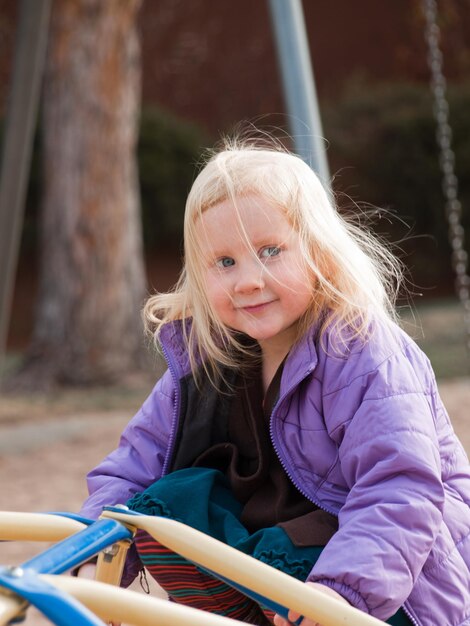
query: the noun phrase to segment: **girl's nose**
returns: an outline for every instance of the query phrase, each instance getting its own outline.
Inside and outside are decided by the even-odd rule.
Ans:
[[[256,267],[247,268],[246,266],[239,271],[236,280],[234,287],[234,291],[237,293],[251,293],[255,291],[263,289],[265,286],[263,275],[263,268],[256,264]]]

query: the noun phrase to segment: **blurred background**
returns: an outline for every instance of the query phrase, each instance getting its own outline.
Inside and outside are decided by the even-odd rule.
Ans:
[[[19,43],[23,41],[25,76],[35,62],[41,67],[38,106],[34,113],[30,168],[28,163],[24,197],[17,209],[20,224],[1,368],[0,441],[1,508],[11,510],[78,510],[86,494],[85,474],[115,446],[123,428],[149,392],[164,365],[145,340],[139,312],[148,293],[167,290],[176,281],[181,265],[183,204],[204,151],[244,121],[278,134],[291,149],[289,113],[285,105],[268,0],[0,0],[0,124],[4,186],[21,176],[14,162],[5,163],[6,121],[12,112],[13,71]],[[470,247],[470,0],[438,0],[436,16],[449,109],[442,116],[452,127],[451,145],[445,145],[452,210],[443,193],[430,76],[424,7],[428,0],[303,0],[303,8],[333,189],[341,211],[359,213],[362,220],[388,241],[407,268],[407,293],[400,301],[404,326],[428,354],[437,373],[440,391],[464,446],[470,451],[468,324],[467,251]],[[29,34],[19,28],[24,7],[29,7],[29,17],[45,3],[50,11],[43,11],[44,59],[27,51],[39,28],[32,19]],[[4,542],[0,562],[18,563],[38,551],[39,546]],[[0,269],[12,235],[0,218]],[[21,102],[28,105],[29,81],[16,83]],[[43,618],[31,611],[25,625],[44,626]],[[13,147],[25,129],[20,122],[13,134]],[[457,266],[461,277],[456,291],[454,270]],[[451,242],[446,211],[453,221]]]
[[[283,136],[288,144],[289,120],[284,101],[268,0],[131,0],[56,0],[52,3],[42,84],[7,341],[6,375],[21,389],[50,389],[58,386],[107,384],[122,380],[148,365],[138,312],[148,292],[167,289],[176,281],[181,262],[184,201],[204,149],[246,120]],[[439,162],[422,0],[305,1],[303,6],[333,187],[341,210],[373,214],[372,226],[391,243],[405,264],[414,312],[403,312],[410,331],[427,350],[440,377],[466,376],[465,326],[455,289]],[[469,241],[470,160],[470,5],[468,0],[437,2],[439,28],[462,213],[462,225]],[[0,0],[0,114],[6,118],[21,4],[14,0]]]
[[[40,109],[38,113],[7,342],[8,372],[22,368],[21,384],[30,387],[114,382],[141,366],[142,339],[138,311],[147,291],[168,289],[176,280],[181,262],[181,229],[185,198],[202,151],[245,120],[287,136],[289,125],[267,0],[191,0],[153,0],[135,1],[57,0],[52,3]],[[415,304],[428,310],[444,304],[455,319],[445,326],[457,335],[456,344],[430,336],[428,350],[440,377],[465,374],[465,328],[458,312],[439,163],[422,0],[307,1],[303,6],[333,187],[341,209],[373,213],[373,227],[392,244],[408,268],[408,285]],[[446,80],[464,230],[469,228],[470,162],[470,8],[468,0],[447,0],[436,5]],[[13,0],[0,0],[0,112],[5,120],[21,6]]]

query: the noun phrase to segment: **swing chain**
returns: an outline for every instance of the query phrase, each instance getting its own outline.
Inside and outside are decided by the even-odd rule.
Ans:
[[[426,28],[425,33],[428,50],[427,60],[431,75],[430,84],[434,100],[434,114],[436,121],[436,137],[440,153],[439,162],[442,175],[442,185],[445,201],[445,211],[448,223],[448,236],[452,251],[452,264],[455,276],[455,287],[459,298],[464,310],[464,320],[466,331],[466,347],[470,355],[470,277],[468,273],[468,255],[465,249],[465,232],[462,223],[462,206],[458,196],[458,181],[455,171],[455,153],[452,147],[452,131],[449,121],[449,105],[446,94],[447,88],[446,79],[443,72],[443,56],[440,47],[440,30],[437,20],[437,5],[436,0],[423,0],[423,10],[426,20]]]

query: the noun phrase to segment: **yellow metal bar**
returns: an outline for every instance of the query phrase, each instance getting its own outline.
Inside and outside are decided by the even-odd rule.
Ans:
[[[27,605],[27,602],[18,596],[15,595],[6,590],[0,590],[0,626],[4,626],[10,623],[12,619],[23,613]]]
[[[20,512],[0,511],[0,540],[44,541],[59,541],[87,527],[80,522],[72,519],[56,515],[37,513]]]
[[[41,575],[43,579],[62,590],[69,593],[104,620],[124,623],[139,626],[189,626],[237,626],[240,622],[221,616],[181,605],[157,598],[153,598],[137,592],[94,581],[88,579],[59,576]]]
[[[192,561],[197,563],[282,605],[326,626],[381,626],[383,622],[351,606],[325,594],[229,546],[179,522],[161,517],[131,515],[115,511],[104,511],[102,516],[111,518],[144,530],[164,545]]]
[[[98,559],[96,573],[95,577],[97,581],[119,586],[121,579],[127,552],[131,544],[130,541],[122,540],[105,549],[99,554]]]

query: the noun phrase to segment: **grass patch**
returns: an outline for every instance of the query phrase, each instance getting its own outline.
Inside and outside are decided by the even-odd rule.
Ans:
[[[467,352],[466,345],[467,341],[463,307],[457,299],[444,299],[421,304],[415,304],[414,311],[408,311],[402,315],[404,329],[412,336],[431,361],[437,377],[441,379],[468,376],[470,372],[470,357]]]
[[[160,357],[155,357],[154,362],[147,372],[132,374],[116,385],[59,387],[47,392],[0,392],[0,422],[4,424],[18,420],[26,421],[38,418],[60,418],[79,414],[128,412],[130,417],[136,412],[142,403],[149,394],[156,381],[164,371],[165,367]],[[8,354],[2,365],[2,375],[7,375],[21,364],[21,354]]]

